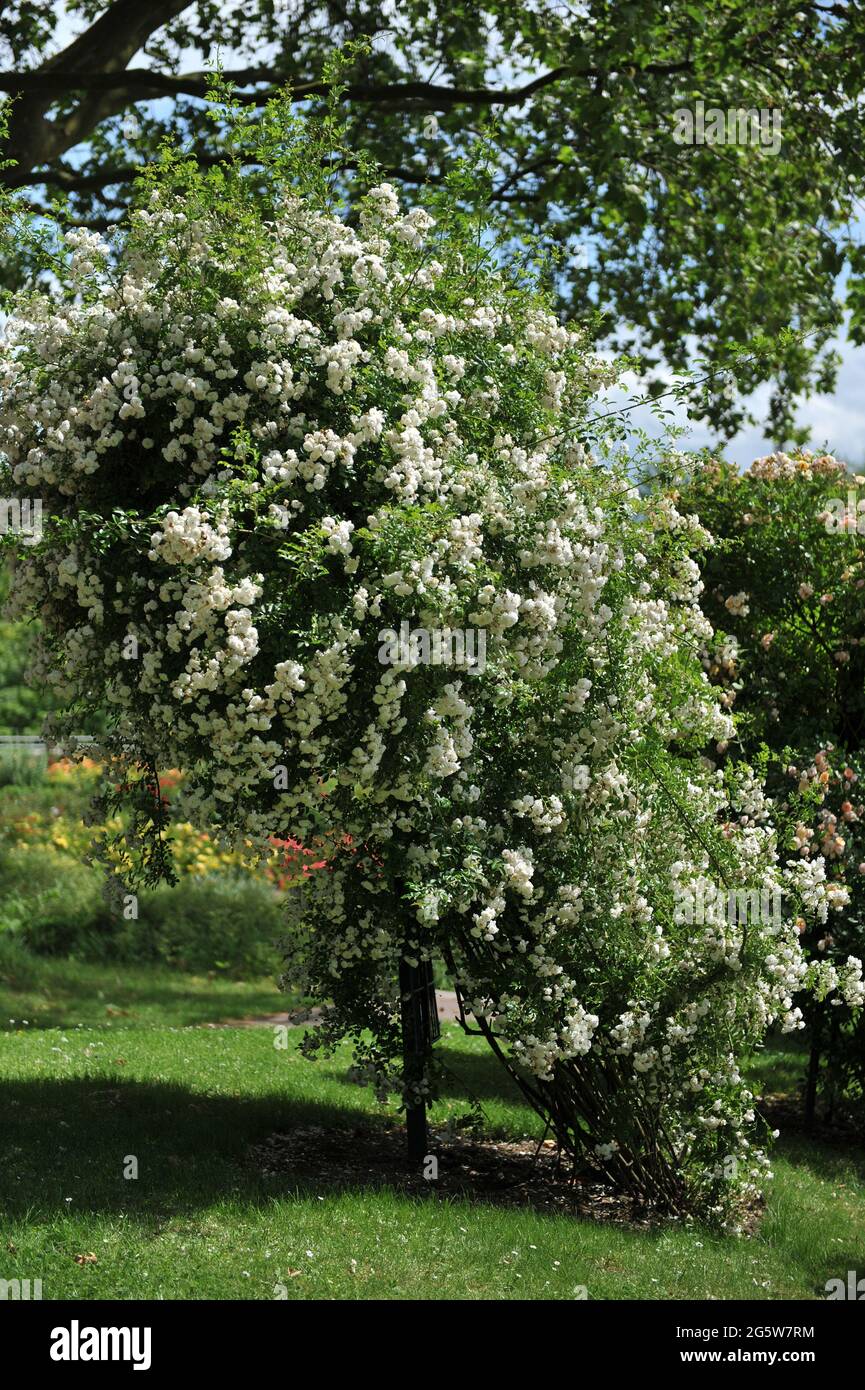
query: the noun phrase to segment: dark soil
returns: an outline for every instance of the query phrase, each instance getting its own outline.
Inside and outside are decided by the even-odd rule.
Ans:
[[[824,1144],[849,1146],[853,1142],[865,1145],[865,1118],[860,1111],[848,1111],[839,1106],[830,1117],[819,1108],[811,1124],[806,1120],[802,1101],[799,1096],[779,1092],[763,1094],[759,1107],[760,1112],[771,1126],[780,1130],[782,1137],[786,1134],[803,1134]]]
[[[450,1136],[441,1131],[430,1130],[429,1154],[437,1159],[437,1176],[424,1177],[424,1165],[408,1163],[405,1130],[401,1125],[368,1125],[345,1128],[302,1125],[286,1133],[274,1134],[250,1150],[250,1160],[266,1178],[321,1190],[388,1188],[403,1194],[430,1199],[459,1198],[607,1222],[622,1227],[643,1229],[663,1223],[663,1218],[612,1189],[592,1171],[574,1173],[551,1141],[501,1141]]]

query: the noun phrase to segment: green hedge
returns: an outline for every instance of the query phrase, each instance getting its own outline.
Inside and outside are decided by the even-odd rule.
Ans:
[[[0,930],[10,931],[34,953],[93,961],[139,964],[157,962],[192,971],[220,971],[234,978],[278,974],[281,962],[280,939],[286,934],[279,894],[268,884],[242,875],[224,874],[184,878],[179,884],[142,893],[138,902],[138,919],[125,920],[106,904],[99,873],[79,865],[70,866],[58,883],[56,866],[46,866],[42,874],[38,857],[8,854],[0,864]]]

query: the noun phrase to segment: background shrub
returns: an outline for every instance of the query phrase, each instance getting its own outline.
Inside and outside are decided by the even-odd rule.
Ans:
[[[850,890],[848,910],[833,917],[831,928],[811,919],[804,924],[803,938],[813,957],[842,961],[865,950],[865,579],[865,478],[830,455],[800,452],[762,457],[741,475],[733,464],[707,460],[674,490],[679,507],[698,514],[714,541],[699,557],[704,583],[701,604],[716,633],[703,655],[704,666],[735,716],[739,743],[748,759],[764,758],[764,769],[780,822],[789,825],[788,854],[805,860],[823,855],[830,878]],[[861,1108],[865,1092],[865,1011],[814,997],[801,1003],[809,1031],[809,1063],[804,1088],[806,1114],[813,1119],[819,1094],[830,1114],[839,1099]]]
[[[45,769],[43,756],[18,747],[0,746],[0,786],[5,787],[11,786],[28,787],[43,785]]]
[[[129,942],[130,951],[148,951],[151,958],[188,970],[219,970],[233,976],[275,974],[282,956],[277,944],[285,935],[285,926],[279,895],[266,883],[241,874],[183,878],[176,887],[162,887],[141,895],[139,922],[124,922],[120,940]]]
[[[61,877],[28,893],[17,865],[5,862],[2,877],[12,888],[3,904],[2,924],[35,953],[94,961],[139,964],[157,962],[190,971],[219,970],[234,978],[277,974],[281,957],[276,942],[285,932],[279,895],[268,883],[239,875],[218,875],[184,878],[176,885],[142,893],[138,902],[138,919],[123,919],[104,901],[100,871],[81,867],[70,873],[64,865]]]

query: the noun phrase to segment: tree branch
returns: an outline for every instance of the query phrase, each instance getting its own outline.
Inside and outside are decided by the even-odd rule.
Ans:
[[[189,0],[152,0],[146,5],[137,0],[116,0],[83,34],[50,59],[35,73],[14,75],[16,83],[3,89],[21,97],[10,107],[8,138],[5,153],[23,167],[29,168],[57,157],[91,131],[106,114],[110,114],[117,97],[106,94],[103,101],[108,103],[108,108],[98,101],[85,104],[65,120],[51,121],[45,117],[56,95],[49,90],[39,91],[38,83],[29,89],[20,85],[22,77],[47,78],[60,70],[67,78],[66,91],[88,71],[101,70],[101,75],[122,71],[155,31],[188,7]],[[21,186],[9,183],[8,176],[1,180],[7,186]]]
[[[162,95],[188,95],[206,98],[210,74],[203,72],[191,72],[175,76],[149,71],[143,68],[126,68],[121,71],[95,72],[40,70],[30,73],[0,72],[0,90],[11,93],[34,92],[57,95],[73,91],[96,93],[122,90],[131,100]],[[586,66],[568,65],[557,67],[517,88],[476,88],[454,87],[422,81],[391,83],[346,83],[345,94],[346,100],[382,103],[416,101],[443,110],[459,105],[519,105],[540,90],[570,78],[612,77],[614,72]],[[328,83],[317,79],[293,82],[273,67],[227,71],[223,77],[237,88],[265,82],[276,88],[281,81],[290,86],[293,96],[299,100],[328,93]],[[691,68],[690,60],[676,63],[644,65],[638,72],[642,75],[674,75]],[[240,100],[266,100],[272,93],[239,93]]]
[[[40,72],[44,74],[61,70],[71,78],[86,71],[123,69],[154,32],[189,7],[190,0],[149,0],[146,5],[137,0],[117,0],[82,34],[42,66]]]

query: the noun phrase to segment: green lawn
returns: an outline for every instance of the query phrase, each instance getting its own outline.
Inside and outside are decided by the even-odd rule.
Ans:
[[[590,1298],[820,1298],[826,1280],[862,1266],[865,1228],[865,1160],[794,1136],[779,1143],[768,1211],[758,1235],[739,1240],[674,1226],[648,1233],[457,1199],[415,1198],[349,1184],[344,1191],[287,1173],[265,1178],[250,1157],[250,1146],[292,1126],[384,1124],[384,1114],[370,1092],[350,1080],[348,1052],[321,1063],[302,1059],[293,1033],[288,1050],[278,1050],[270,1029],[214,1029],[195,1025],[220,1016],[277,1011],[285,1002],[262,985],[232,985],[173,975],[37,962],[20,995],[9,983],[7,959],[0,1052],[4,1118],[0,1178],[0,1278],[42,1278],[44,1298],[273,1298],[279,1285],[289,1298],[572,1299],[584,1285]],[[483,1044],[447,1028],[440,1048],[452,1075],[433,1120],[467,1112],[472,1097],[481,1097],[490,1132],[512,1138],[538,1132],[534,1117],[508,1089]],[[65,1028],[8,1024],[35,1015],[35,1021],[64,1017]],[[125,1180],[122,1169],[130,1154],[138,1159],[139,1178]],[[105,1015],[108,1007],[128,1009],[128,1015]],[[759,1063],[764,1072],[776,1065],[769,1056]],[[92,1254],[97,1261],[79,1264],[74,1257]]]
[[[218,973],[190,975],[166,967],[94,964],[33,955],[0,930],[0,1029],[62,1027],[167,1027],[215,1022],[227,1019],[284,1012],[290,1003],[271,980],[236,981]]]

